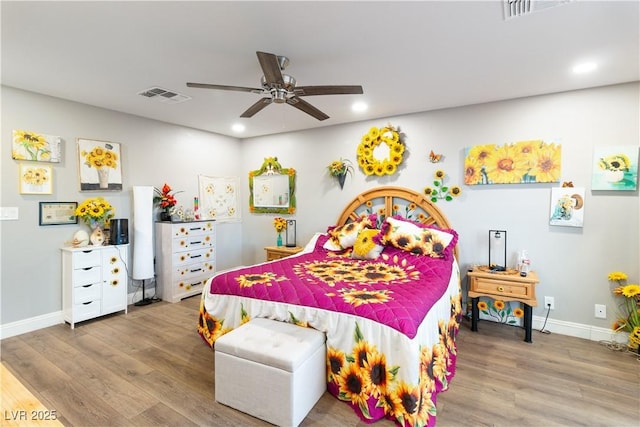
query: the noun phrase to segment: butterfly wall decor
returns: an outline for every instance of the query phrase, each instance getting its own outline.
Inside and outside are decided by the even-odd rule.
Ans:
[[[433,163],[437,163],[441,161],[443,157],[443,155],[441,154],[436,154],[432,149],[430,152],[429,158],[430,156],[430,161]]]

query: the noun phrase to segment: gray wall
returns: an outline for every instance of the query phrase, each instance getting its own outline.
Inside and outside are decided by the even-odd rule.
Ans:
[[[87,225],[38,226],[38,201],[80,201],[99,195],[104,197],[116,208],[116,218],[131,218],[131,187],[135,185],[148,185],[160,187],[167,181],[174,189],[185,191],[177,195],[179,203],[188,206],[198,193],[198,175],[221,176],[234,176],[241,170],[239,141],[232,138],[168,124],[2,86],[2,113],[0,206],[19,207],[19,221],[0,221],[1,251],[1,324],[43,315],[61,310],[61,265],[59,248],[72,239],[74,232],[80,229],[88,230]],[[18,161],[11,159],[12,129],[23,129],[63,137],[63,162],[58,164],[53,163],[53,195],[22,195],[18,193]],[[79,137],[120,143],[123,162],[123,192],[79,192],[76,139]],[[220,268],[235,266],[241,249],[241,223],[225,223],[218,227],[218,243],[226,249],[217,253],[217,263]],[[130,294],[141,286],[137,280],[129,286]]]
[[[1,251],[1,319],[2,325],[61,310],[61,292],[59,247],[72,236],[79,226],[38,227],[38,201],[81,201],[90,196],[101,194],[117,207],[118,216],[129,217],[131,185],[170,185],[183,191],[184,205],[197,191],[197,175],[239,176],[242,190],[242,222],[218,225],[218,268],[225,268],[264,260],[264,246],[275,244],[276,237],[270,220],[277,215],[248,213],[247,172],[259,168],[265,157],[277,156],[282,166],[297,169],[297,227],[299,244],[303,244],[317,231],[322,231],[335,221],[343,206],[362,190],[381,185],[399,185],[420,191],[432,182],[433,171],[443,168],[449,176],[448,184],[461,184],[464,193],[457,200],[437,203],[460,234],[460,262],[463,267],[487,262],[487,234],[489,229],[507,229],[509,255],[526,248],[541,280],[536,292],[541,305],[545,295],[555,296],[555,307],[549,318],[588,327],[609,328],[616,308],[606,277],[611,270],[625,271],[633,282],[639,281],[639,192],[594,192],[590,190],[593,147],[637,144],[640,133],[639,83],[631,84],[428,112],[306,131],[241,140],[202,132],[3,87],[2,111],[1,206],[19,206],[19,221],[0,221]],[[562,144],[563,180],[586,188],[584,228],[549,226],[548,219],[552,184],[475,186],[463,186],[462,165],[465,147],[488,143],[500,144],[530,139],[541,139]],[[399,171],[392,177],[367,177],[357,169],[353,177],[348,177],[343,191],[325,171],[330,160],[345,156],[356,163],[355,151],[361,137],[370,127],[389,124],[398,125],[406,135],[407,153]],[[17,162],[11,159],[11,129],[24,129],[62,136],[64,143],[63,163],[54,166],[54,193],[48,197],[17,194]],[[118,193],[79,193],[75,144],[76,136],[121,142],[124,161],[124,191]],[[608,320],[594,319],[595,303],[608,305]],[[444,162],[434,165],[427,160],[430,149],[444,154]],[[544,310],[539,306],[533,315],[544,316]]]

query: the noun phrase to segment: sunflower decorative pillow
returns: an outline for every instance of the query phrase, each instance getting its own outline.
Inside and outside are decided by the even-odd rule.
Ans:
[[[398,166],[402,163],[405,147],[398,129],[391,125],[388,125],[382,128],[372,127],[367,133],[362,136],[361,141],[357,149],[358,162],[359,166],[367,176],[374,175],[381,176],[386,175],[393,175],[396,171]]]
[[[455,246],[457,239],[457,234],[452,230],[434,229],[423,224],[419,224],[399,217],[387,217],[382,227],[382,229],[376,239],[382,243],[393,246],[399,249],[419,255],[429,256],[433,258],[443,258],[448,248]]]
[[[359,232],[364,229],[369,228],[374,228],[376,221],[376,214],[372,215],[364,215],[352,222],[339,226],[335,226],[329,227],[327,231],[329,238],[323,246],[326,249],[332,251],[341,251],[353,247],[356,241]]]
[[[351,256],[354,259],[365,259],[372,260],[378,258],[385,247],[376,243],[374,237],[379,234],[379,230],[375,229],[363,229],[358,233]]]

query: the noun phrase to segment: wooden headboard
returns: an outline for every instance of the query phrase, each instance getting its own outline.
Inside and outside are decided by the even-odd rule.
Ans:
[[[358,195],[344,208],[337,221],[338,226],[350,222],[367,213],[375,213],[385,217],[399,215],[427,225],[434,225],[439,228],[446,229],[453,229],[445,215],[440,211],[438,207],[422,194],[407,188],[391,186],[384,186],[367,190]],[[458,258],[458,250],[456,246],[455,255]]]

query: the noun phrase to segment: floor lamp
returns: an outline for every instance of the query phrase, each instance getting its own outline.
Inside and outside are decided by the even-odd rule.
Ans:
[[[133,269],[132,278],[135,280],[142,280],[142,299],[134,303],[135,306],[143,306],[152,303],[152,299],[146,298],[145,291],[145,280],[154,278],[153,247],[153,195],[154,187],[150,186],[133,186]]]

